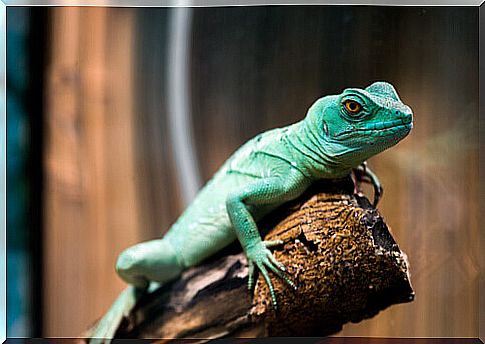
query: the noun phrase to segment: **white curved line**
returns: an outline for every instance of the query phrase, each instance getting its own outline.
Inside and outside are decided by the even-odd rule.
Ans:
[[[168,120],[173,152],[175,161],[176,169],[180,181],[180,185],[183,201],[186,205],[193,200],[201,185],[201,179],[194,147],[191,123],[191,100],[188,71],[190,64],[190,36],[192,20],[192,9],[189,7],[178,7],[173,9],[169,19],[169,42],[168,47],[169,51],[168,62]]]

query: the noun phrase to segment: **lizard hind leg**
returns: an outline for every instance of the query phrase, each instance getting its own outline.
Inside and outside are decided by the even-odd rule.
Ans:
[[[141,289],[146,289],[150,281],[164,283],[172,280],[178,277],[184,268],[183,264],[171,244],[165,239],[157,239],[132,246],[121,253],[118,258],[116,266],[116,270],[120,277],[128,283],[133,285]]]
[[[98,323],[92,332],[90,343],[100,344],[101,343],[109,343],[114,336],[123,318],[129,314],[135,306],[138,300],[148,289],[151,282],[166,283],[178,277],[184,268],[177,256],[170,243],[164,239],[159,239],[138,244],[131,247],[122,252],[118,258],[116,269],[120,277],[125,281],[131,285],[121,293],[108,311]]]

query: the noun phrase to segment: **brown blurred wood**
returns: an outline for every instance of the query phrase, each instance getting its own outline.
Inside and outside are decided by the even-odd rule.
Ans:
[[[135,172],[133,92],[132,88],[134,13],[124,10],[111,11],[107,8],[91,8],[70,7],[53,9],[51,13],[52,46],[46,78],[47,85],[45,117],[47,130],[45,149],[46,190],[45,194],[44,253],[44,336],[74,337],[94,318],[101,315],[125,285],[116,275],[114,269],[117,254],[124,248],[142,239],[136,188],[138,180]]]
[[[51,59],[47,72],[47,93],[45,117],[47,132],[44,156],[45,161],[44,230],[44,306],[45,313],[44,332],[49,335],[56,335],[60,327],[78,323],[83,317],[83,311],[76,313],[67,311],[67,306],[58,301],[68,299],[69,289],[55,287],[73,283],[78,283],[84,274],[79,271],[84,266],[72,266],[76,263],[71,260],[69,268],[66,263],[66,258],[76,243],[81,252],[85,251],[85,241],[81,239],[84,235],[84,211],[82,211],[83,186],[81,174],[80,147],[80,136],[76,128],[79,118],[78,106],[80,89],[78,64],[80,17],[78,8],[71,8],[61,11],[52,11],[52,43],[55,59]],[[81,293],[79,297],[83,297],[88,294]]]
[[[272,309],[268,289],[261,276],[257,281],[253,301],[247,289],[247,263],[243,253],[231,252],[239,247],[234,245],[206,263],[186,271],[178,281],[164,286],[142,299],[130,318],[118,330],[117,337],[166,338],[206,338],[280,336],[324,336],[337,332],[349,321],[356,322],[371,317],[391,304],[413,301],[414,293],[410,284],[405,255],[398,248],[382,218],[364,197],[352,195],[353,185],[349,179],[333,183],[323,182],[315,186],[299,199],[275,211],[260,223],[261,228],[272,228],[266,236],[267,240],[281,239],[285,243],[273,250],[275,257],[286,266],[298,289],[294,291],[279,279],[272,278],[279,304],[277,312]]]

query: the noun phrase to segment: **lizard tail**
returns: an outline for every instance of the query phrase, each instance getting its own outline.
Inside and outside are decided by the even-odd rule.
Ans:
[[[143,293],[143,291],[133,286],[130,286],[121,293],[108,311],[96,325],[91,334],[89,342],[91,344],[106,344],[110,343],[119,327],[123,318],[129,314],[136,304],[137,301]]]

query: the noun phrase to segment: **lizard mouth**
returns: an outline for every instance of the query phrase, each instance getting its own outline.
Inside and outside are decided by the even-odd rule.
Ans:
[[[399,132],[406,131],[410,131],[413,126],[412,119],[407,120],[405,119],[400,119],[391,121],[374,123],[368,126],[360,128],[353,128],[349,130],[346,130],[336,135],[337,137],[348,136],[353,136],[353,134],[359,135],[369,133],[378,133],[383,136],[386,135],[391,135]]]
[[[362,130],[384,130],[401,127],[405,127],[411,125],[412,125],[412,118],[407,118],[409,119],[400,119],[391,121],[383,122],[371,123],[373,124],[366,128],[362,128]]]

